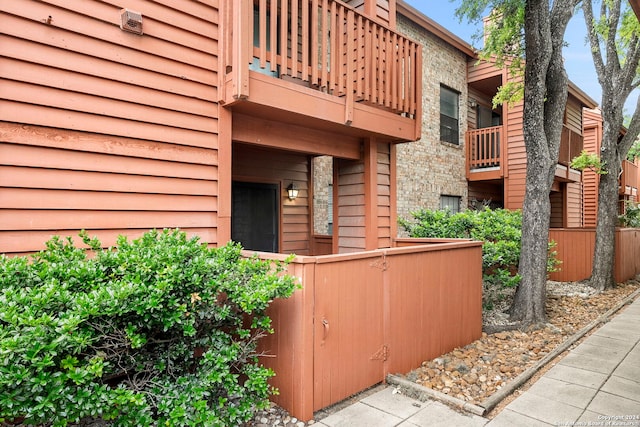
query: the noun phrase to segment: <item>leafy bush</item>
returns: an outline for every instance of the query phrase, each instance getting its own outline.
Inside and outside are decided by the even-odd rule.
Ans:
[[[447,210],[434,211],[424,210],[413,212],[414,221],[400,220],[400,224],[412,237],[433,238],[470,238],[476,240],[483,241],[483,264],[484,280],[489,283],[509,287],[516,286],[521,278],[516,274],[520,256],[522,216],[520,211],[512,211],[504,209],[490,209],[486,207],[480,210],[468,210],[454,214]],[[555,244],[551,243],[548,270],[553,271],[559,265],[552,248]]]
[[[624,214],[618,216],[620,226],[625,227],[636,228],[640,228],[640,204],[629,201],[625,202],[625,207]]]
[[[283,265],[240,256],[241,247],[233,243],[220,248],[209,248],[178,230],[150,231],[132,242],[120,236],[116,249],[100,249],[100,242],[81,235],[92,252],[75,247],[71,239],[54,238],[46,243],[46,249],[31,258],[0,256],[0,421],[23,419],[25,424],[50,424],[61,426],[87,418],[110,420],[114,425],[129,426],[162,425],[189,426],[193,425],[224,426],[238,425],[250,419],[256,409],[265,407],[273,390],[266,381],[275,373],[259,365],[256,352],[257,339],[272,329],[265,311],[272,299],[290,296],[296,287],[293,278],[282,274]]]

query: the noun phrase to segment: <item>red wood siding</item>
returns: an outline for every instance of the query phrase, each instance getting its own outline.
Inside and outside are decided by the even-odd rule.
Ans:
[[[505,208],[510,209],[521,209],[524,201],[526,176],[526,153],[522,126],[523,120],[523,102],[518,102],[513,108],[505,108],[506,116],[505,121],[507,148],[507,169],[505,172]]]
[[[566,227],[572,228],[573,227],[583,227],[583,221],[582,186],[580,182],[571,182],[566,184],[567,215],[567,219]]]
[[[269,149],[241,144],[234,144],[232,169],[234,180],[264,183],[279,183],[281,188],[281,202],[280,253],[310,254],[310,241],[311,237],[309,200],[310,192],[308,185],[310,161],[308,157],[303,154]],[[298,197],[292,201],[287,198],[286,188],[292,181],[300,191]]]
[[[564,124],[571,130],[581,135],[583,131],[582,120],[582,103],[569,93],[565,113]]]
[[[338,223],[334,222],[334,235],[337,230],[337,243],[334,239],[334,244],[337,244],[337,250],[333,252],[344,253],[366,250],[365,199],[365,167],[363,161],[350,161],[342,159],[336,159],[334,167],[334,185],[334,199],[334,213],[337,209]]]
[[[121,4],[115,1],[66,2],[61,0],[26,1],[4,2],[0,14],[0,66],[2,73],[0,84],[0,206],[0,252],[18,253],[39,250],[52,234],[75,234],[81,227],[111,245],[117,234],[136,235],[152,227],[181,227],[198,234],[208,243],[217,243],[217,104],[211,100],[217,99],[217,1],[160,4],[134,0],[126,5],[143,14],[143,37],[124,32],[119,28]]]
[[[598,175],[593,171],[586,168],[583,172],[583,197],[584,227],[596,227],[598,190],[599,180]],[[584,149],[590,153],[598,153],[600,148],[602,133],[602,125],[601,116],[593,110],[588,109],[584,109]]]
[[[346,253],[372,249],[390,247],[392,243],[395,217],[392,213],[391,149],[389,144],[379,143],[372,140],[364,144],[365,155],[363,161],[348,161],[344,159],[337,159],[334,168],[334,182],[338,183],[334,191],[334,213],[337,208],[338,237],[335,243],[334,253]]]
[[[389,144],[378,144],[377,167],[376,187],[377,195],[376,199],[378,222],[377,239],[377,248],[382,248],[391,247],[392,242],[391,239],[396,236],[392,234],[392,223],[393,221],[391,211],[391,169],[390,148]]]

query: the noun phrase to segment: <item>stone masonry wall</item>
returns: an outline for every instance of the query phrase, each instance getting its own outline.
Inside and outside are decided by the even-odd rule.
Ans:
[[[457,196],[461,197],[461,210],[467,207],[467,183],[466,179],[464,138],[467,127],[467,56],[403,16],[398,15],[397,26],[400,32],[421,43],[423,47],[423,73],[422,77],[423,99],[422,137],[419,141],[397,145],[397,218],[411,219],[411,212],[420,209],[440,209],[440,195]],[[459,111],[460,145],[454,145],[440,141],[440,88],[441,84],[460,92]],[[399,227],[398,232],[400,236],[407,234]]]
[[[329,201],[332,195],[329,194],[333,176],[333,158],[329,156],[321,156],[313,158],[313,186],[313,202],[314,224],[314,234],[325,235],[332,234],[328,224],[332,222],[331,213],[329,207]]]

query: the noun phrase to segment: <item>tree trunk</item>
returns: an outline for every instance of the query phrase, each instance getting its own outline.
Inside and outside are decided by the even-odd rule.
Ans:
[[[549,196],[551,185],[549,181],[553,182],[553,177],[555,170],[555,163],[550,164],[549,159],[543,159],[537,156],[535,162],[528,161],[525,200],[523,207],[523,217],[521,246],[521,254],[519,266],[519,273],[522,279],[516,291],[511,309],[511,320],[519,322],[522,326],[546,323],[546,312],[545,308],[547,271],[548,242],[551,206]]]
[[[625,21],[623,17],[620,29],[622,1],[618,0],[601,5],[600,16],[594,18],[592,0],[583,0],[583,8],[594,64],[602,90],[601,108],[603,121],[603,132],[600,155],[606,174],[600,175],[595,249],[590,284],[600,291],[614,286],[615,238],[615,228],[617,224],[618,204],[618,179],[622,162],[640,132],[640,98],[636,104],[636,108],[626,133],[620,139],[620,133],[623,123],[623,106],[629,95],[637,87],[640,59],[640,40],[638,36],[637,21]],[[631,38],[624,43],[618,43],[623,37],[621,33],[632,34]],[[608,22],[608,28],[596,27],[595,22]],[[636,29],[631,28],[635,23]]]
[[[618,132],[608,125],[605,118],[602,147],[610,147],[601,151],[601,159],[605,166],[606,174],[600,175],[598,190],[598,206],[595,245],[592,268],[592,273],[589,284],[600,291],[613,287],[615,283],[614,274],[615,250],[615,228],[617,224],[618,206],[618,177],[621,170],[621,161],[617,151],[617,144]],[[610,141],[613,137],[614,144],[608,144],[604,141]]]
[[[510,318],[524,326],[546,323],[545,309],[549,226],[551,210],[549,196],[558,159],[564,112],[566,106],[568,79],[563,65],[562,50],[565,29],[577,0],[557,0],[550,12],[548,0],[528,0],[525,5],[525,41],[526,63],[525,71],[523,129],[527,159],[526,189],[523,207],[523,222],[519,273],[522,279],[516,291],[510,313]]]

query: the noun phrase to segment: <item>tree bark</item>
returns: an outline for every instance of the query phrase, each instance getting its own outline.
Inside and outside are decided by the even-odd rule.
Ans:
[[[605,165],[606,174],[600,176],[598,187],[598,203],[595,245],[591,278],[589,284],[600,291],[613,287],[615,283],[614,274],[615,250],[615,230],[618,220],[618,177],[621,170],[621,161],[617,151],[617,143],[615,146],[601,151],[601,160]],[[603,136],[603,148],[605,145],[604,141],[610,138],[613,130],[605,121]],[[617,140],[618,131],[613,137]]]
[[[623,125],[623,106],[631,91],[638,86],[638,67],[640,63],[640,38],[636,31],[626,46],[626,52],[620,52],[617,43],[618,22],[621,16],[621,0],[616,0],[601,8],[601,17],[606,17],[609,24],[606,35],[599,34],[593,23],[595,22],[591,0],[583,0],[583,9],[594,63],[602,91],[602,105],[603,131],[600,155],[606,174],[600,176],[598,191],[598,205],[595,248],[594,252],[590,285],[599,290],[604,290],[615,285],[614,271],[615,255],[615,228],[617,224],[618,206],[618,180],[622,162],[640,132],[640,98],[626,134],[620,139],[620,131]]]
[[[523,221],[519,273],[522,279],[516,291],[510,311],[511,320],[525,326],[546,323],[545,309],[549,226],[551,209],[549,195],[554,178],[558,158],[564,111],[566,106],[568,79],[563,65],[562,48],[565,30],[577,0],[557,0],[549,10],[549,1],[531,0],[525,4],[525,44],[526,60],[524,90],[524,111],[523,126],[527,160],[526,187],[523,209]]]

